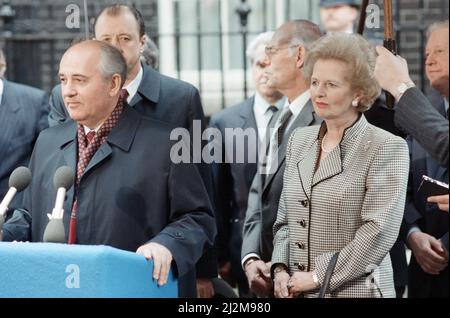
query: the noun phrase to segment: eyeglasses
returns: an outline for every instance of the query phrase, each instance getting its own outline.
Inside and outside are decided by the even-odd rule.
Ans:
[[[267,56],[272,56],[278,53],[280,50],[293,48],[298,47],[301,45],[299,44],[295,45],[292,45],[284,47],[266,46],[265,48],[265,52]]]

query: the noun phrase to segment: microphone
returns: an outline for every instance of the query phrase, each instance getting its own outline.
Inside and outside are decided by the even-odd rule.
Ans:
[[[9,190],[0,204],[0,216],[4,216],[6,214],[9,205],[17,193],[23,191],[28,186],[31,181],[32,175],[30,170],[26,167],[17,167],[11,174],[9,180]]]
[[[73,186],[75,176],[73,171],[70,167],[62,166],[56,170],[53,181],[54,186],[57,190],[57,194],[54,208],[51,214],[47,214],[50,220],[44,232],[43,242],[61,243],[65,243],[65,235],[64,226],[62,221],[64,212],[63,207],[67,191]]]
[[[58,168],[55,173],[53,181],[55,189],[57,189],[57,195],[55,204],[54,208],[52,212],[52,218],[61,218],[62,220],[63,214],[63,207],[65,199],[66,193],[72,186],[74,182],[74,173],[71,168],[66,166],[61,166],[63,167]]]
[[[31,171],[26,167],[17,167],[11,174],[9,180],[9,190],[0,204],[0,241],[2,238],[1,232],[5,219],[5,215],[8,209],[8,207],[11,202],[16,194],[26,189],[31,181],[32,177]]]

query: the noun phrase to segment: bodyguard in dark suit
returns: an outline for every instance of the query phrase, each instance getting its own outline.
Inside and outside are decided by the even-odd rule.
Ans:
[[[286,22],[279,28],[266,48],[267,57],[266,62],[268,66],[266,74],[268,78],[268,85],[279,90],[288,100],[283,109],[278,112],[274,125],[275,134],[271,136],[268,152],[271,159],[266,164],[267,172],[263,175],[262,164],[252,183],[250,190],[244,226],[242,250],[241,254],[242,264],[250,284],[250,288],[259,296],[271,296],[272,282],[270,276],[270,264],[273,248],[273,227],[278,209],[278,204],[282,189],[286,147],[290,135],[296,128],[318,124],[322,121],[314,113],[309,93],[309,83],[303,79],[301,72],[305,59],[308,47],[322,35],[317,25],[305,20]],[[277,153],[270,150],[277,149]]]
[[[242,231],[246,212],[249,189],[257,170],[258,153],[270,120],[276,111],[284,105],[284,100],[278,91],[265,85],[267,80],[264,75],[265,69],[264,61],[265,57],[265,46],[271,39],[274,32],[267,32],[259,35],[250,43],[247,49],[247,56],[251,61],[253,79],[256,90],[256,94],[242,103],[226,109],[213,115],[210,122],[210,127],[218,129],[222,136],[220,147],[222,151],[222,162],[214,165],[213,171],[216,207],[216,217],[218,225],[219,267],[220,276],[233,286],[237,283],[240,297],[251,297],[246,277],[242,269],[241,262]],[[244,133],[249,132],[248,142],[243,149],[237,149],[237,142],[227,146],[226,129],[241,129]],[[237,162],[237,155],[243,156],[243,162]]]
[[[411,165],[409,183],[409,190],[401,234],[412,250],[412,255],[409,267],[409,280],[408,297],[413,298],[448,297],[449,293],[448,278],[448,234],[449,226],[447,213],[440,211],[436,205],[427,203],[427,199],[418,190],[422,180],[422,176],[426,175],[434,179],[448,183],[448,168],[441,167],[424,149],[416,140],[408,137],[411,159]],[[439,106],[441,114],[444,114],[444,102]]]
[[[198,121],[202,128],[201,132],[206,126],[204,115],[198,90],[190,84],[162,75],[146,65],[141,65],[140,58],[145,48],[145,24],[141,14],[134,7],[123,5],[113,5],[105,8],[97,17],[94,28],[96,39],[109,43],[119,49],[127,61],[128,73],[124,87],[129,93],[128,101],[129,105],[142,115],[168,123],[176,127],[184,128],[188,130],[192,139],[194,135],[194,120]],[[60,86],[54,88],[50,101],[51,109],[49,117],[50,126],[64,122],[67,118],[67,112],[62,101]],[[217,276],[217,262],[214,250],[209,250],[198,265],[198,276],[204,278],[212,278]],[[203,181],[212,199],[212,179],[210,167],[202,162],[195,165],[199,170]],[[205,141],[202,146],[206,145]]]
[[[375,75],[382,88],[390,92],[397,100],[395,119],[396,125],[408,134],[415,138],[441,166],[446,167],[449,163],[449,122],[437,111],[420,90],[416,88],[409,75],[407,62],[402,58],[394,55],[382,47],[377,47],[378,56],[375,71]],[[435,89],[448,101],[449,97],[449,44],[448,40],[449,24],[448,20],[443,22],[439,22],[430,26],[427,33],[428,38],[426,52],[427,58],[425,62],[426,72],[431,85]]]
[[[415,139],[413,149],[419,148],[419,144],[443,167],[448,167],[449,145],[449,124],[445,117],[436,110],[420,90],[416,88],[409,75],[406,61],[393,55],[383,48],[377,48],[379,55],[374,73],[382,87],[395,96],[397,101],[395,109],[395,125]],[[448,100],[449,92],[448,83],[449,70],[448,61],[449,57],[448,36],[448,19],[447,21],[430,26],[428,33],[428,37],[426,53],[427,57],[425,63],[427,75],[432,87]],[[448,195],[438,198],[445,203],[448,211]],[[408,277],[413,289],[412,294],[417,287],[416,282],[412,281],[413,277]],[[402,233],[404,240],[406,234]],[[397,260],[393,259],[393,264]]]
[[[2,200],[8,189],[8,179],[13,170],[19,166],[27,166],[36,140],[40,132],[48,126],[47,122],[48,108],[48,97],[45,92],[35,88],[7,81],[7,80],[0,78],[0,197]],[[18,193],[10,207],[17,206],[17,203],[21,201],[22,194]]]
[[[195,297],[195,264],[202,254],[205,244],[212,244],[215,234],[215,225],[207,193],[197,169],[193,164],[175,164],[171,157],[171,149],[174,143],[170,139],[172,126],[155,120],[147,119],[128,106],[125,98],[118,96],[125,76],[126,64],[118,49],[99,41],[86,41],[72,47],[64,54],[60,67],[60,76],[65,103],[73,120],[51,128],[42,133],[36,143],[30,165],[33,175],[32,183],[25,193],[24,209],[16,212],[23,215],[32,214],[31,241],[42,241],[45,228],[48,222],[47,212],[51,211],[54,201],[53,176],[58,167],[68,166],[77,171],[75,186],[67,194],[63,220],[69,242],[81,244],[103,244],[138,253],[154,261],[153,278],[161,285],[166,284],[169,267],[174,259],[174,268],[179,280],[179,296],[184,297]],[[109,65],[105,70],[100,65]]]

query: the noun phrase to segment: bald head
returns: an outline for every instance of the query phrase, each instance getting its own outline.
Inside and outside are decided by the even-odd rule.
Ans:
[[[124,81],[126,74],[126,64],[124,58],[118,50],[108,44],[94,40],[78,43],[69,48],[63,56],[60,65],[59,75],[61,83],[61,89],[65,104],[71,118],[77,122],[90,128],[95,129],[111,114],[117,103],[119,97],[119,93]]]
[[[122,4],[116,4],[106,7],[99,13],[95,19],[94,26],[94,30],[95,32],[98,21],[106,16],[119,16],[125,14],[131,14],[132,18],[135,22],[135,27],[141,37],[145,35],[145,29],[146,31],[145,23],[144,19],[141,13],[133,6]]]
[[[89,40],[87,41],[83,41],[73,45],[68,49],[64,55],[69,54],[73,54],[77,55],[82,54],[88,59],[93,59],[97,62],[98,68],[104,78],[108,80],[115,74],[120,75],[121,81],[121,87],[124,84],[127,73],[127,69],[125,60],[121,53],[115,47],[103,42],[95,40]],[[71,53],[74,49],[76,53]]]

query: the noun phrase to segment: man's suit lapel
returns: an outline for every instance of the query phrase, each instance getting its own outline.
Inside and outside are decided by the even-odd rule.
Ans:
[[[138,88],[137,92],[130,102],[130,106],[134,107],[136,105],[144,98],[145,98],[156,104],[159,102],[161,82],[161,75],[156,71],[146,65],[142,65],[143,73],[142,80]]]
[[[67,129],[62,130],[63,138],[61,138],[61,142],[60,147],[62,151],[63,157],[63,163],[59,166],[66,166],[70,167],[75,175],[77,170],[76,163],[77,165],[77,125],[73,120],[68,122],[63,125],[68,125]],[[67,226],[66,227],[66,233],[68,236],[68,226],[70,219],[70,213],[72,206],[74,194],[74,187],[73,185],[66,194],[66,200],[64,204],[64,222]]]
[[[314,114],[312,102],[310,99],[307,104],[303,108],[299,115],[295,119],[286,132],[285,136],[278,150],[278,165],[274,173],[268,175],[265,179],[264,188],[263,186],[263,191],[265,191],[267,187],[278,172],[285,160],[286,152],[289,139],[292,133],[296,128],[309,126],[314,120]]]
[[[1,143],[2,140],[9,142],[14,139],[14,133],[16,128],[16,124],[15,126],[17,116],[13,115],[19,110],[20,106],[14,96],[16,94],[14,91],[14,87],[7,82],[9,81],[3,80],[4,86],[3,94],[2,99],[0,106],[0,132],[2,133],[2,137],[0,138],[0,149],[4,155],[9,148],[10,147]]]
[[[246,182],[251,183],[251,179],[252,180],[257,168],[258,156],[259,142],[258,135],[258,131],[255,117],[253,109],[254,109],[254,97],[253,97],[246,100],[243,106],[239,115],[240,122],[236,126],[241,128],[244,132],[247,129],[251,129],[255,131],[255,138],[256,143],[255,148],[255,153],[249,153],[250,146],[245,150],[244,155],[245,155],[244,160],[248,164],[243,165],[243,171]],[[247,162],[248,158],[250,160],[254,158],[256,161],[255,163],[251,162]],[[236,148],[234,153],[238,153]]]
[[[245,103],[240,113],[241,123],[239,126],[244,130],[248,128],[251,128],[256,129],[256,121],[253,110],[254,101],[254,97],[249,99],[245,102]]]
[[[133,109],[126,107],[123,111],[122,116],[117,124],[113,129],[109,135],[106,142],[101,145],[90,161],[84,172],[83,176],[86,175],[97,166],[106,160],[110,157],[112,153],[112,149],[110,144],[120,148],[127,153],[130,150],[132,142],[137,131],[139,124],[140,119]]]

